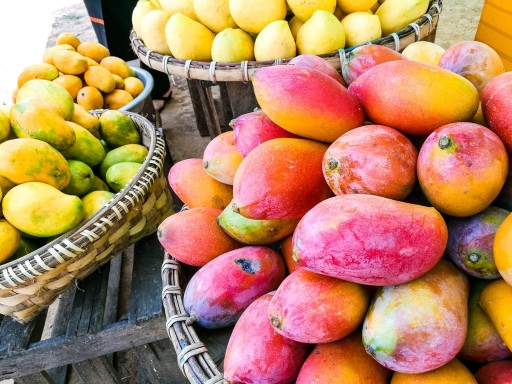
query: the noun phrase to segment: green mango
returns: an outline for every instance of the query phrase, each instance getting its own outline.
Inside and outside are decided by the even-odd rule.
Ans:
[[[121,162],[111,166],[107,171],[106,175],[106,179],[107,183],[113,191],[118,192],[128,184],[133,178],[137,173],[142,166],[142,164],[134,162]]]
[[[85,128],[75,123],[68,121],[67,123],[74,131],[76,138],[75,143],[70,147],[67,150],[61,151],[62,155],[67,159],[79,160],[85,163],[91,167],[93,167],[101,163],[105,156],[106,152],[104,147],[99,139],[95,137],[92,133]]]
[[[99,176],[105,180],[106,174],[109,167],[117,163],[124,162],[130,162],[143,163],[148,154],[148,149],[140,144],[128,144],[115,148],[107,152],[104,158],[99,167]]]
[[[115,148],[127,144],[141,144],[141,136],[134,122],[124,113],[118,110],[109,110],[100,115],[100,122],[99,133],[101,137],[110,147]]]
[[[71,179],[69,183],[62,191],[63,192],[70,195],[75,195],[80,197],[91,191],[94,183],[94,173],[90,166],[83,162],[78,160],[68,160],[68,162],[71,174]]]
[[[93,186],[90,192],[95,191],[110,191],[110,190],[109,186],[105,183],[106,182],[96,175],[94,177]]]
[[[112,199],[115,197],[115,193],[108,191],[101,190],[97,190],[88,193],[82,197],[82,201],[84,206],[84,220],[88,218],[93,215],[102,208]]]

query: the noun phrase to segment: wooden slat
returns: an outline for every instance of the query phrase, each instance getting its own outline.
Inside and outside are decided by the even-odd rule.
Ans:
[[[139,377],[144,377],[149,383],[172,384],[182,384],[186,381],[177,364],[177,359],[172,344],[168,338],[157,342],[141,346],[135,348],[136,357],[140,365]]]
[[[21,377],[20,377],[15,380],[15,384],[53,384],[56,382],[45,372],[41,372],[33,374]]]
[[[243,114],[253,111],[258,105],[254,92],[253,86],[251,82],[246,83],[240,82],[227,82],[227,90],[231,107],[233,118],[235,118]]]
[[[207,120],[202,107],[200,93],[202,91],[200,82],[197,80],[187,80],[187,83],[191,101],[192,106],[194,111],[194,115],[196,119],[196,125],[201,136],[206,137],[210,135],[208,128]]]
[[[121,378],[105,355],[98,357],[83,361],[78,364],[72,365],[77,374],[84,383],[118,384],[122,383]]]

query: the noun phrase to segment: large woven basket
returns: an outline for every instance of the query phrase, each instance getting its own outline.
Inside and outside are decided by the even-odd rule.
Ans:
[[[213,82],[226,81],[249,82],[254,71],[259,68],[287,62],[291,59],[271,61],[247,61],[231,63],[204,62],[188,60],[179,60],[170,56],[164,55],[148,49],[133,30],[130,35],[132,49],[140,60],[153,69],[169,74],[183,77],[194,80],[204,80]],[[431,0],[426,14],[400,31],[379,39],[372,41],[373,44],[383,45],[396,51],[401,51],[406,47],[414,42],[421,40],[427,40],[433,42],[440,14],[442,10],[442,0]],[[356,47],[351,47],[320,56],[332,64],[336,69],[340,68],[348,53]]]
[[[163,170],[166,149],[161,129],[157,130],[147,119],[133,112],[123,112],[134,121],[141,135],[142,142],[148,149],[148,154],[138,173],[109,203],[79,226],[55,239],[39,249],[11,262],[0,265],[0,314],[9,316],[22,323],[30,321],[44,308],[50,305],[58,295],[73,285],[77,279],[85,278],[101,265],[109,261],[112,257],[140,239],[155,232],[160,222],[172,213],[172,199]],[[105,110],[91,111],[99,117]]]

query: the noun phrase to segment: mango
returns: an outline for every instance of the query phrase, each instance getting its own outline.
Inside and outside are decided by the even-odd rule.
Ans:
[[[14,104],[11,109],[10,118],[12,130],[17,137],[38,139],[48,143],[58,150],[61,151],[68,149],[75,143],[76,137],[74,130],[68,124],[60,114],[47,101],[36,99],[31,99]]]
[[[186,16],[194,20],[198,21],[197,16],[195,13],[194,8],[193,0],[159,0],[160,8],[172,15],[176,13],[181,13]]]
[[[291,58],[296,56],[296,44],[287,21],[285,20],[275,20],[264,27],[256,37],[254,43],[254,56],[256,61],[269,61],[279,59],[284,59]]]
[[[254,73],[252,81],[256,98],[263,112],[275,123],[286,130],[303,137],[319,141],[332,142],[349,130],[363,125],[365,118],[360,104],[341,84],[325,74],[309,68],[291,65],[276,65],[257,69]]]
[[[11,134],[11,125],[9,117],[10,115],[10,110],[9,112],[9,116],[6,112],[0,111],[0,142],[1,142],[8,138]]]
[[[301,217],[310,209],[321,201],[331,196],[332,192],[324,180],[321,168],[321,164],[327,145],[312,140],[288,138],[278,138],[261,143],[243,159],[236,173],[233,186],[233,201],[232,208],[243,216],[252,219],[266,220],[271,219],[296,219]]]
[[[234,144],[234,131],[228,131],[222,133],[214,138],[208,143],[203,152],[203,165],[207,173],[216,180],[225,184],[233,185],[235,174],[243,158]]]
[[[493,48],[486,44],[478,41],[461,41],[451,45],[445,50],[438,63],[439,67],[449,70],[462,76],[470,81],[477,89],[480,94],[488,83],[496,76],[505,72],[504,63],[498,54]]]
[[[435,43],[423,40],[422,40],[409,44],[402,52],[403,55],[410,60],[417,61],[436,66],[438,66],[441,58],[445,51],[443,47]]]
[[[135,77],[130,76],[123,80],[120,76],[112,75],[116,81],[116,88],[125,90],[127,92],[134,98],[141,94],[144,89],[144,83],[139,79]]]
[[[291,274],[295,270],[300,268],[298,264],[293,260],[293,241],[292,243],[293,237],[293,233],[283,239],[280,244],[279,250],[282,255],[285,262],[286,267],[287,271],[287,274]]]
[[[159,9],[159,7],[149,0],[141,0],[136,2],[132,12],[132,25],[135,32],[140,39],[142,36],[141,31],[141,27],[142,21],[145,15],[149,12],[153,10]]]
[[[107,56],[102,59],[99,63],[100,66],[106,69],[113,75],[117,75],[124,79],[130,78],[132,73],[131,69],[126,61],[119,57],[113,56]]]
[[[68,160],[68,162],[71,174],[71,178],[69,184],[61,192],[71,195],[75,195],[81,197],[91,191],[93,186],[94,180],[94,173],[90,166],[83,162],[78,160]]]
[[[432,205],[440,211],[451,216],[464,217],[474,215],[486,209],[498,195],[504,185],[508,172],[508,157],[504,144],[495,133],[483,126],[474,123],[462,122],[444,125],[439,127],[426,138],[418,154],[417,171],[418,180],[422,190]]]
[[[75,103],[74,113],[71,119],[71,122],[75,123],[87,129],[94,136],[99,139],[100,138],[99,133],[99,118],[95,115],[92,114],[86,109],[81,105]]]
[[[260,144],[266,141],[276,138],[299,138],[299,136],[287,131],[280,127],[271,120],[268,117],[262,110],[258,109],[254,111],[242,114],[230,121],[229,125],[232,129],[234,133],[234,144],[239,153],[244,157],[253,149]]]
[[[341,21],[341,25],[343,26],[345,34],[345,47],[355,47],[378,39],[382,37],[382,31],[379,17],[366,11],[360,11],[358,12],[354,12],[345,16]]]
[[[292,35],[295,40],[297,39],[297,35],[299,30],[302,26],[304,23],[304,22],[294,15],[288,22]]]
[[[222,254],[205,265],[194,274],[186,286],[183,298],[183,303],[185,310],[190,316],[194,316],[198,325],[204,328],[217,329],[235,324],[243,312],[251,303],[262,295],[275,290],[283,280],[285,275],[284,263],[280,254],[276,251],[270,248],[262,246],[247,246]],[[230,276],[227,281],[225,276]]]
[[[332,14],[337,4],[335,0],[316,0],[308,2],[304,2],[299,0],[288,0],[287,2],[288,6],[294,15],[304,22],[305,22],[312,17],[315,11],[319,10],[323,10],[328,12]]]
[[[53,80],[59,77],[59,71],[54,65],[46,63],[34,63],[24,68],[19,74],[17,80],[17,87],[20,88],[29,80],[34,79],[38,79]]]
[[[226,233],[242,243],[252,245],[260,245],[269,244],[280,240],[294,232],[294,230],[299,220],[300,219],[256,220],[246,218],[239,214],[233,211],[229,204],[216,219],[218,223]]]
[[[250,61],[254,60],[254,38],[247,32],[239,28],[226,28],[217,34],[216,34],[212,43],[211,51],[212,61],[223,62],[235,62]]]
[[[79,160],[91,167],[93,167],[101,163],[105,156],[105,150],[99,139],[97,138],[85,128],[70,121],[66,123],[73,129],[76,138],[74,144],[65,150],[61,151],[62,155],[67,159]]]
[[[506,282],[512,285],[512,214],[509,214],[499,226],[494,239],[493,250],[493,254],[496,266],[500,274]]]
[[[162,9],[156,9],[158,10],[153,10],[147,13],[142,20],[141,25],[141,36],[147,48],[157,52],[163,55],[176,55],[172,52],[166,37],[166,27],[172,14]],[[184,15],[180,13],[179,14],[182,18],[186,18],[192,22],[194,22],[200,26],[207,30],[207,28]],[[213,39],[213,32],[209,31],[212,35]]]
[[[116,110],[120,109],[127,104],[134,100],[134,98],[131,93],[124,89],[114,89],[112,92],[104,94],[104,107],[107,109]]]
[[[355,193],[360,193],[376,195],[396,200],[403,200],[411,193],[416,182],[416,164],[418,152],[411,141],[405,136],[393,128],[380,125],[366,125],[349,131],[343,135],[330,145],[323,157],[322,168],[326,180],[330,187],[336,195]]]
[[[169,17],[165,25],[164,34],[166,43],[171,54],[178,59],[183,60],[211,61],[211,51],[215,34],[204,25],[199,22],[192,19],[181,13],[176,13]],[[144,29],[144,21],[143,26]]]
[[[0,264],[8,261],[14,255],[16,251],[19,246],[21,238],[20,231],[5,219],[0,219]]]
[[[82,80],[79,76],[73,75],[62,74],[62,75],[54,79],[53,82],[60,85],[66,89],[70,93],[71,97],[75,100],[78,94],[78,92],[83,86]]]
[[[365,72],[377,65],[388,61],[399,60],[404,60],[407,58],[400,53],[392,49],[382,45],[370,44],[366,44],[354,48],[350,52],[346,53],[340,68],[343,78],[347,85],[349,85]]]
[[[96,88],[92,86],[88,86],[86,85],[79,90],[76,99],[76,103],[82,107],[87,110],[94,110],[103,108],[104,104],[104,98],[102,93]]]
[[[83,219],[85,220],[92,216],[101,209],[107,204],[115,197],[115,193],[109,191],[101,190],[94,190],[81,197],[84,209],[84,215]]]
[[[397,32],[403,29],[409,24],[421,18],[426,12],[429,6],[429,0],[386,0],[386,4],[382,3],[377,10],[375,14],[379,17],[382,30],[382,35],[386,36],[394,32]]]
[[[224,378],[230,383],[262,383],[273,384],[294,382],[309,352],[309,346],[286,338],[276,333],[268,320],[268,307],[273,293],[268,293],[261,296],[248,306],[235,325],[227,346],[224,361]]]
[[[454,384],[462,383],[469,384],[478,384],[475,378],[469,369],[460,361],[456,357],[444,365],[431,371],[420,373],[408,373],[394,372],[390,384],[439,384],[437,383]]]
[[[108,185],[100,178],[96,175],[94,177],[93,186],[91,189],[91,191],[110,191],[110,189]]]
[[[218,181],[209,175],[203,166],[203,160],[199,158],[190,158],[181,160],[173,164],[168,173],[167,178],[169,185],[172,190],[184,204],[190,208],[205,207],[217,208],[222,210],[228,206],[233,197],[233,189],[231,185],[225,184]]]
[[[229,9],[232,17],[236,24],[242,29],[254,35],[258,34],[268,24],[276,20],[285,20],[287,13],[287,4],[286,0],[229,0]]]
[[[379,196],[359,194],[349,194],[336,196],[321,202],[314,207],[302,218],[294,232],[293,243],[294,258],[300,266],[305,267],[314,272],[361,284],[378,286],[404,283],[419,277],[431,269],[441,258],[445,250],[448,236],[446,224],[439,212],[433,208],[393,200]]]
[[[5,196],[2,202],[2,207],[5,218],[14,226],[21,231],[33,236],[40,237],[49,237],[62,234],[70,230],[79,224],[83,218],[83,204],[78,196],[68,195],[48,184],[39,182],[26,182],[11,189]]]
[[[113,91],[116,87],[116,83],[112,74],[108,69],[100,65],[101,66],[94,66],[89,68],[85,71],[83,76],[85,82],[88,86],[92,86],[104,93],[108,93]]]
[[[223,231],[216,221],[222,210],[215,208],[209,208],[199,207],[178,212],[168,217],[161,222],[157,230],[157,236],[159,241],[168,253],[185,264],[200,267],[222,254],[241,247],[242,245]]]
[[[361,103],[367,116],[372,122],[392,127],[405,134],[416,135],[428,135],[440,126],[451,123],[470,120],[476,112],[479,105],[479,97],[478,92],[472,83],[463,77],[445,69],[410,60],[394,60],[379,64],[366,71],[350,84],[348,90]],[[457,100],[456,105],[451,104],[450,100]]]
[[[80,75],[86,72],[89,67],[88,63],[85,57],[81,54],[75,51],[65,50],[61,50],[54,53],[53,58],[53,63],[56,68],[62,73],[72,75]]]
[[[77,52],[86,57],[93,59],[95,62],[100,63],[102,59],[110,55],[108,48],[97,42],[93,41],[85,41],[80,44],[76,49]]]
[[[108,151],[102,160],[99,167],[99,176],[104,179],[105,179],[107,171],[111,166],[117,163],[124,162],[135,162],[143,164],[148,154],[148,149],[144,146],[140,144],[127,144]]]
[[[49,64],[54,65],[53,58],[53,57],[56,52],[61,50],[76,51],[76,50],[72,45],[68,44],[61,44],[46,48],[43,54],[42,61]]]
[[[339,82],[343,85],[345,85],[343,80],[339,72],[335,69],[333,65],[326,60],[316,55],[308,54],[302,54],[296,56],[289,61],[288,60],[288,65],[293,65],[302,66],[314,69],[324,73]]]
[[[198,20],[204,25],[212,31],[217,34],[228,28],[236,28],[237,26],[231,15],[229,8],[229,0],[224,0],[220,1],[214,0],[194,0],[193,5],[194,11]]]
[[[475,373],[475,377],[479,384],[501,384],[508,383],[512,382],[512,360],[502,360],[504,361],[499,361],[488,363],[480,367]]]
[[[481,279],[495,279],[500,277],[499,273],[494,260],[493,251],[493,246],[496,233],[501,224],[509,214],[509,211],[494,206],[490,206],[478,214],[462,218],[451,217],[447,219],[448,233],[448,241],[446,253],[453,263],[470,275],[474,276]]]
[[[480,294],[479,304],[483,311],[489,318],[507,347],[512,351],[512,313],[510,310],[512,303],[512,286],[503,279],[500,278],[491,282],[484,287]]]
[[[509,112],[512,107],[512,72],[506,72],[496,76],[491,80],[487,84],[483,90],[481,96],[482,113],[487,124],[485,125],[498,135],[505,145],[509,154],[512,153],[512,117]]]
[[[71,177],[68,163],[61,153],[49,144],[41,140],[29,138],[19,138],[6,141],[0,144],[0,175],[15,184],[20,184],[32,181],[37,181],[46,183],[60,190],[66,187],[69,182]]]
[[[68,44],[72,46],[75,50],[81,42],[77,35],[71,32],[61,32],[56,38],[55,43],[57,45],[64,44]]]
[[[300,342],[311,344],[326,343],[341,339],[356,330],[363,322],[370,300],[371,291],[366,287],[362,285],[311,272],[303,268],[299,268],[284,279],[275,292],[270,302],[268,313],[270,321],[276,332],[287,338]]]
[[[302,366],[295,384],[327,383],[332,384],[359,383],[376,384],[388,384],[391,371],[378,363],[365,351],[361,339],[361,333],[359,330],[339,340],[328,343],[316,344]]]
[[[341,11],[347,14],[354,12],[362,11],[366,11],[372,8],[375,4],[384,2],[383,1],[371,0],[337,0],[337,4]]]
[[[22,237],[21,236],[19,245],[15,252],[12,256],[10,260],[10,261],[18,259],[36,250],[42,246],[44,244],[39,244],[39,242],[35,239],[29,239]]]
[[[306,20],[297,33],[296,42],[297,50],[298,54],[311,54],[320,55],[330,53],[345,48],[346,40],[345,30],[335,15],[331,12],[323,10],[316,10],[310,18]]]
[[[105,180],[108,185],[113,191],[118,192],[127,186],[130,182],[139,172],[142,167],[142,163],[134,162],[127,161],[125,162],[120,162],[113,165],[108,169],[106,173]]]
[[[101,137],[110,147],[114,148],[129,144],[141,144],[141,136],[133,120],[121,111],[115,110],[110,110],[101,114],[99,119],[100,121],[99,133]]]
[[[481,280],[475,280],[471,285],[468,306],[468,329],[464,344],[458,355],[459,358],[466,361],[480,363],[486,363],[512,357],[512,353],[505,344],[489,318],[479,306],[480,296],[482,291],[489,281]]]
[[[414,280],[401,284],[381,287],[376,294],[364,321],[362,331],[363,341],[366,351],[381,364],[394,371],[405,373],[422,373],[438,368],[452,360],[462,348],[467,330],[469,283],[467,276],[449,261],[442,260],[425,274]]]
[[[34,99],[42,99],[52,105],[61,112],[62,116],[65,120],[70,120],[74,112],[74,103],[73,99],[67,90],[58,84],[49,80],[37,79],[33,79],[28,81],[21,87],[17,93],[15,103],[20,103],[27,100]]]

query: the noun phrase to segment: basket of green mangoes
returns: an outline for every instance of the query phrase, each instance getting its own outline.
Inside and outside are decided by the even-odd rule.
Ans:
[[[385,46],[399,52],[419,39],[434,42],[436,29],[442,8],[442,0],[314,0],[306,2],[298,0],[190,0],[181,1],[161,0],[141,1],[137,3],[132,14],[133,30],[130,37],[133,49],[141,61],[153,68],[169,74],[196,80],[248,82],[256,69],[278,63],[286,63],[295,56],[307,54],[320,56],[338,69],[343,65],[346,55],[356,47],[369,43]]]
[[[56,92],[46,92],[50,97],[40,99],[23,96],[31,92],[22,87],[19,91],[16,104],[0,108],[0,124],[7,133],[0,141],[0,188],[1,192],[0,235],[0,314],[9,316],[22,323],[28,322],[78,280],[86,277],[98,267],[140,239],[155,232],[159,223],[172,213],[172,199],[163,171],[166,150],[162,132],[145,118],[133,112],[114,110],[100,110],[88,111],[54,98]],[[44,96],[43,87],[52,87],[50,80],[33,79],[24,85]]]

